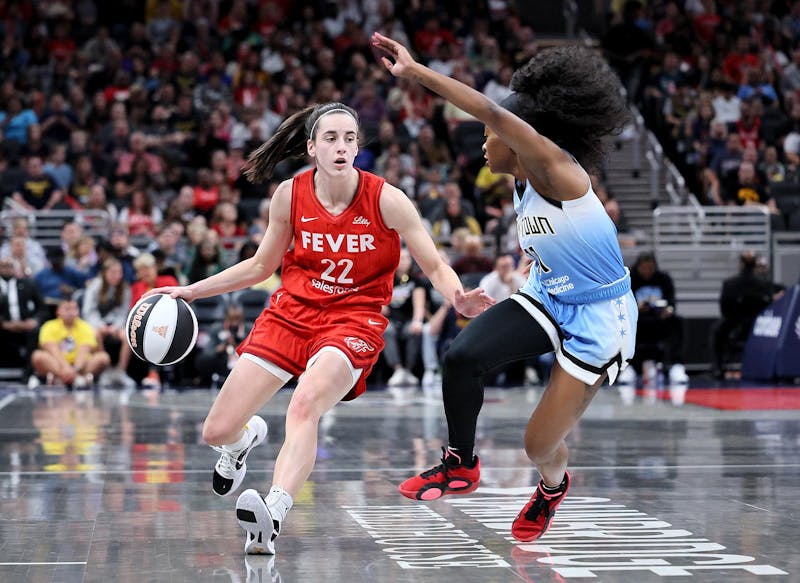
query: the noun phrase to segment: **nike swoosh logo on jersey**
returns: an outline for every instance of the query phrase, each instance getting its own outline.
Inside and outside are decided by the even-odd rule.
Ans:
[[[372,325],[379,325],[383,322],[377,321],[375,321],[371,319],[368,319],[368,323]]]
[[[301,216],[301,222],[305,223],[308,222],[313,221],[318,219],[320,217],[310,217],[308,218],[304,216]]]

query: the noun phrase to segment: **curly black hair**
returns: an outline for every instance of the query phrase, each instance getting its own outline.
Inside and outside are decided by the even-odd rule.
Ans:
[[[619,79],[599,54],[578,44],[544,49],[515,72],[509,87],[516,93],[517,109],[515,113],[530,123],[536,130],[573,155],[583,167],[590,171],[598,169],[605,153],[604,136],[618,133],[630,118]]]

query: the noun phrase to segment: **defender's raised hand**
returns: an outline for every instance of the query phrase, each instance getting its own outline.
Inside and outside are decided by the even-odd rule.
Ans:
[[[400,43],[390,38],[375,32],[371,38],[373,46],[374,46],[387,56],[382,56],[381,60],[386,67],[394,76],[412,78],[412,68],[416,63],[406,48]]]

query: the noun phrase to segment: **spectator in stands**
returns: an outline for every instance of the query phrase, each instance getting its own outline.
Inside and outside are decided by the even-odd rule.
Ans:
[[[727,82],[721,82],[716,86],[715,96],[712,101],[712,103],[715,113],[715,119],[727,125],[735,124],[740,119],[741,113],[741,101],[736,94],[736,87],[733,83]]]
[[[56,144],[51,148],[47,162],[43,167],[43,172],[53,178],[58,189],[65,193],[69,192],[70,187],[73,179],[73,169],[71,165],[67,163],[67,148],[66,144]]]
[[[106,195],[106,189],[104,185],[100,183],[91,184],[89,191],[88,198],[82,210],[91,211],[103,211],[108,213],[108,222],[113,223],[117,222],[118,211],[114,205],[108,202]],[[82,214],[84,223],[89,222],[95,219],[89,219],[86,214]]]
[[[736,177],[724,190],[723,198],[726,204],[744,206],[753,205],[764,206],[773,214],[778,214],[778,210],[774,200],[769,195],[764,185],[759,181],[754,164],[749,161],[743,161],[740,165]]]
[[[60,240],[60,245],[65,254],[65,258],[69,259],[71,255],[74,255],[76,250],[77,244],[84,233],[83,228],[77,221],[72,220],[64,223],[61,229]],[[66,264],[70,264],[68,260]]]
[[[3,245],[7,245],[7,254],[0,257],[8,257],[13,261],[15,277],[21,278],[26,277],[31,277],[46,266],[46,262],[40,265],[36,265],[27,258],[26,241],[25,237],[13,236],[10,241]]]
[[[387,364],[394,372],[386,383],[389,388],[419,385],[419,380],[413,373],[419,360],[421,348],[421,337],[425,315],[425,305],[426,295],[425,288],[412,272],[413,262],[408,250],[402,248],[398,265],[395,271],[392,299],[388,306],[384,306],[382,311],[389,321],[383,335],[385,343],[383,354]]]
[[[60,144],[65,144],[69,142],[71,132],[78,128],[78,120],[74,113],[69,109],[69,104],[61,93],[54,93],[49,100],[49,106],[42,115],[40,122],[43,138],[46,140],[56,142]]]
[[[235,349],[246,337],[249,332],[249,328],[244,321],[244,313],[241,306],[234,304],[227,306],[223,322],[215,324],[208,330],[206,344],[195,358],[195,365],[203,384],[211,382],[214,386],[221,386],[238,359],[238,355]]]
[[[197,172],[197,183],[194,189],[194,209],[198,212],[207,215],[212,211],[219,201],[219,187],[213,183],[213,175],[210,169],[202,168]]]
[[[525,275],[516,270],[516,262],[514,257],[510,254],[501,254],[496,257],[494,264],[494,269],[480,280],[478,287],[482,288],[486,294],[498,302],[507,299],[524,285],[527,279]]]
[[[226,239],[238,238],[246,236],[246,232],[239,220],[239,214],[236,205],[230,202],[220,202],[214,211],[212,219],[210,223],[210,228],[216,232],[220,238]],[[232,244],[227,242],[226,247],[232,248]]]
[[[6,140],[16,142],[21,145],[27,144],[27,130],[29,126],[38,122],[37,114],[31,108],[24,108],[22,96],[18,93],[12,93],[8,98],[6,104],[6,109],[0,112],[0,125]]]
[[[54,305],[65,299],[70,298],[75,291],[84,287],[87,275],[65,264],[65,253],[61,247],[55,247],[48,250],[47,256],[50,266],[44,268],[35,274],[34,278],[39,289],[46,302]]]
[[[26,171],[25,175],[12,196],[13,200],[24,209],[33,211],[40,210],[48,210],[55,207],[63,197],[63,191],[59,189],[55,179],[44,172],[42,158],[37,155],[31,155],[25,165]]]
[[[155,236],[158,226],[163,222],[163,215],[160,209],[154,203],[152,197],[148,191],[143,188],[135,188],[131,195],[130,205],[121,210],[118,217],[119,222],[127,225],[130,236],[151,238]]]
[[[130,361],[131,353],[127,346],[125,323],[131,303],[131,287],[123,278],[122,264],[114,257],[105,260],[97,277],[88,282],[82,304],[83,319],[95,330],[98,344],[110,354],[118,353],[116,365],[105,370],[98,380],[99,386],[114,386],[119,385],[125,388],[134,388],[135,382],[125,372]]]
[[[712,372],[716,378],[724,378],[726,364],[740,358],[742,348],[759,313],[767,307],[780,292],[771,282],[756,275],[757,257],[752,251],[746,251],[739,257],[739,274],[726,279],[723,283],[719,300],[721,317],[712,330],[712,343],[713,355]]]
[[[187,279],[190,284],[220,272],[225,268],[218,242],[218,238],[212,230],[206,236],[194,250],[193,256],[185,273]]]
[[[440,241],[447,238],[457,229],[461,227],[467,228],[470,233],[480,236],[482,232],[480,224],[475,217],[474,209],[469,201],[464,201],[461,194],[461,190],[457,183],[450,181],[444,185],[443,194],[445,201],[443,214],[435,218],[432,226],[434,238]]]
[[[12,228],[11,239],[0,246],[0,257],[14,256],[16,267],[18,275],[24,273],[31,276],[46,266],[47,262],[45,251],[41,244],[30,236],[29,223],[27,217],[17,217],[12,220]],[[18,239],[15,246],[14,239]],[[16,252],[11,248],[16,247]]]
[[[638,303],[639,315],[636,343],[637,349],[631,363],[636,372],[642,373],[642,363],[646,360],[655,360],[662,363],[667,370],[671,384],[686,384],[688,379],[683,362],[683,321],[675,312],[675,291],[672,279],[666,272],[659,270],[654,254],[647,252],[639,255],[631,273],[631,289]],[[633,374],[621,374],[620,382],[632,383]]]
[[[32,353],[31,362],[34,372],[28,383],[28,388],[36,388],[41,382],[41,378],[47,378],[49,384],[53,379],[69,387],[82,388],[91,386],[98,375],[110,365],[110,359],[107,353],[98,348],[95,332],[90,325],[79,317],[79,308],[76,301],[68,298],[59,302],[55,319],[47,321],[42,325],[39,335],[39,348]]]
[[[47,316],[47,310],[37,286],[30,277],[16,277],[14,261],[11,257],[0,257],[0,331],[0,366],[6,366],[28,368],[30,356],[38,343],[38,328]],[[25,374],[26,379],[30,374]]]
[[[461,255],[454,259],[452,265],[453,270],[460,276],[467,274],[477,274],[481,277],[493,270],[493,263],[491,259],[484,254],[483,242],[481,236],[470,232],[465,238]],[[476,287],[474,281],[470,287]]]
[[[174,268],[180,274],[188,263],[188,250],[182,240],[185,229],[182,223],[177,221],[169,221],[161,225],[157,238],[148,246],[147,251],[151,253],[158,249],[164,256],[164,262],[165,266]]]

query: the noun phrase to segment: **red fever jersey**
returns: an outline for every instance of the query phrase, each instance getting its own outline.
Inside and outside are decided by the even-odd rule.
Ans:
[[[313,183],[314,169],[293,177],[291,220],[294,227],[294,246],[284,257],[281,275],[283,288],[303,303],[321,307],[378,309],[391,301],[394,272],[399,261],[400,241],[398,234],[383,223],[379,202],[384,179],[359,169],[359,186],[351,203],[344,212],[335,216],[326,210],[316,196]]]

